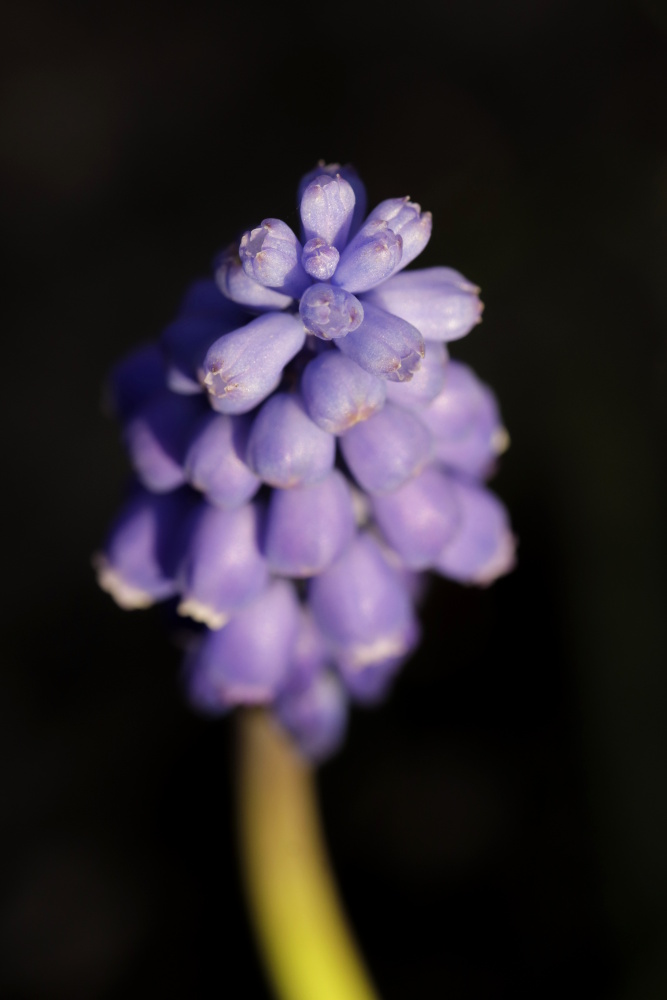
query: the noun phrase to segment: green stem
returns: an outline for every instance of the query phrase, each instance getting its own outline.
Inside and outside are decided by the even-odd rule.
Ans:
[[[276,995],[282,1000],[378,1000],[346,922],[323,844],[312,773],[264,711],[247,710],[239,715],[239,808],[240,842],[247,897],[255,930]]]

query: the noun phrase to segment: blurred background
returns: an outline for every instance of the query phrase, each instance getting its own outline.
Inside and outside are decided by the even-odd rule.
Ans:
[[[601,0],[414,0],[399,16],[376,4],[280,6],[118,1],[110,5],[25,0],[4,6],[0,36],[0,206],[3,333],[8,352],[2,389],[6,480],[1,717],[0,994],[10,1000],[220,996],[269,997],[242,905],[234,844],[233,725],[199,719],[181,701],[177,652],[165,635],[159,610],[124,615],[96,588],[89,563],[121,496],[127,468],[116,426],[101,413],[101,389],[108,367],[131,347],[160,333],[190,280],[207,273],[215,251],[268,215],[294,220],[296,181],[319,160],[353,162],[367,182],[370,203],[406,193],[434,213],[434,235],[419,264],[454,266],[483,287],[485,322],[451,351],[496,388],[513,442],[493,486],[508,504],[521,545],[518,571],[485,592],[436,583],[424,608],[427,638],[381,711],[354,711],[347,746],[320,774],[322,809],[342,891],[383,1000],[443,996],[449,1000],[578,996],[640,1000],[667,997],[667,643],[665,526],[667,409],[667,15],[659,0],[614,3]]]

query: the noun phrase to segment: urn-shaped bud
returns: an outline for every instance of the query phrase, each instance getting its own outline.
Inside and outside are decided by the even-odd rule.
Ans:
[[[216,409],[220,412],[236,414],[249,412],[270,394],[279,385],[284,367],[300,350],[305,340],[305,331],[300,320],[292,315],[273,312],[259,317],[240,329],[225,335],[217,340],[208,351],[204,360],[201,375],[204,386],[217,400]]]
[[[302,248],[297,238],[288,225],[277,219],[266,219],[256,228],[243,234],[239,248],[239,256],[246,275],[262,285],[279,290],[297,298],[310,281],[301,265]]]
[[[362,304],[352,293],[330,284],[318,283],[310,286],[304,293],[300,302],[299,311],[304,324],[308,332],[324,340],[338,339],[346,336],[360,326],[364,317],[364,310]]]

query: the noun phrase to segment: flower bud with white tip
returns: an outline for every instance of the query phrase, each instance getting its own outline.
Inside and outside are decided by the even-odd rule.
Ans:
[[[186,489],[164,494],[154,493],[136,486],[113,522],[102,550],[92,558],[99,586],[113,597],[117,604],[126,610],[145,608],[175,595],[177,591],[176,575],[179,562],[182,557],[185,538],[183,528],[193,507],[193,497]]]
[[[286,580],[275,580],[250,604],[236,614],[224,628],[206,633],[201,642],[190,651],[185,664],[186,685],[191,701],[200,708],[211,713],[223,712],[230,707],[241,704],[269,704],[286,684],[299,627],[299,604],[293,585]]]
[[[211,629],[218,629],[225,625],[232,615],[260,594],[268,582],[268,569],[266,561],[259,549],[259,510],[255,504],[247,504],[232,510],[223,510],[201,501],[193,513],[188,528],[188,549],[179,570],[180,594],[178,613],[205,624]]]

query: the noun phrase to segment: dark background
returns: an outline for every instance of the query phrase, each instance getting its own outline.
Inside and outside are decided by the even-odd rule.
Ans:
[[[508,503],[520,542],[519,569],[486,592],[437,583],[425,607],[426,640],[381,711],[355,711],[346,749],[320,773],[323,810],[341,888],[383,1000],[597,997],[642,1000],[667,996],[667,698],[665,534],[667,403],[667,14],[658,1],[549,0],[412,2],[398,15],[382,5],[314,4],[302,8],[119,2],[104,7],[25,0],[5,7],[0,35],[0,209],[4,364],[2,381],[5,481],[1,727],[0,993],[10,999],[267,996],[240,896],[234,842],[232,726],[198,719],[181,701],[177,653],[165,636],[159,611],[123,615],[95,586],[89,561],[119,500],[126,470],[116,428],[100,412],[101,387],[109,365],[137,342],[156,336],[172,315],[185,286],[239,230],[271,215],[293,220],[297,178],[320,158],[355,163],[368,185],[370,202],[407,193],[434,213],[434,236],[419,263],[452,265],[483,286],[485,322],[453,350],[497,389],[513,442],[494,487]]]

